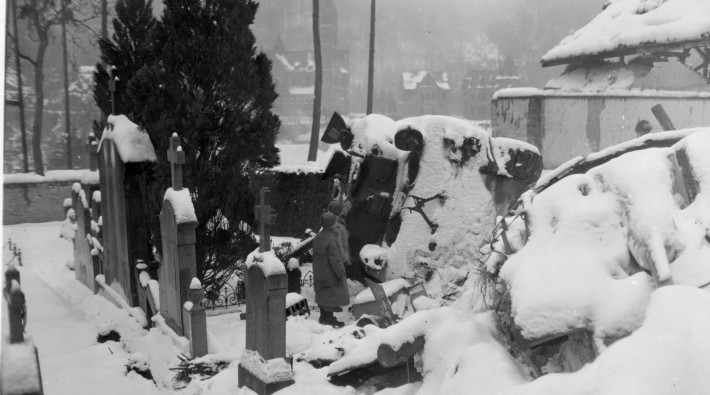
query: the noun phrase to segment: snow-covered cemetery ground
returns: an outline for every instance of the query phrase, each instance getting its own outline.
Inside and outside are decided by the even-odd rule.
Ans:
[[[710,146],[710,128],[662,133],[652,138],[672,137],[680,140],[671,147],[642,149],[624,154],[582,174],[568,175],[545,189],[532,189],[521,198],[530,222],[527,231],[521,217],[507,216],[507,241],[513,252],[507,259],[489,259],[481,269],[461,283],[458,297],[446,300],[431,292],[408,311],[395,301],[392,308],[403,319],[386,329],[372,325],[356,326],[350,310],[335,314],[348,325],[338,329],[319,324],[317,310],[308,316],[288,317],[286,324],[287,354],[293,357],[293,383],[278,394],[316,393],[331,394],[379,393],[388,394],[478,393],[483,394],[704,394],[710,386],[710,298],[706,289],[710,283],[710,164],[707,153]],[[120,308],[74,279],[72,244],[59,237],[63,222],[4,226],[3,241],[11,240],[22,251],[21,284],[27,296],[27,332],[38,347],[45,393],[67,394],[120,393],[247,394],[252,390],[238,387],[237,368],[245,348],[245,322],[236,310],[207,317],[209,354],[200,360],[224,368],[212,377],[195,377],[188,383],[176,379],[181,357],[189,353],[185,341],[160,325],[145,329],[145,317]],[[479,280],[495,274],[502,280],[494,284],[499,295],[508,288],[512,316],[527,340],[581,329],[591,334],[592,349],[599,355],[575,373],[564,373],[549,361],[539,378],[512,348],[500,329],[500,310],[491,309]],[[423,348],[414,355],[413,364],[423,378],[398,387],[381,389],[383,378],[357,381],[357,387],[336,385],[328,376],[376,361],[378,347],[385,344],[397,350],[423,337]],[[351,283],[352,302],[357,303],[367,298],[361,286]],[[565,166],[544,175],[538,187],[563,173]],[[682,177],[675,157],[681,151],[686,159]],[[305,286],[302,293],[314,307],[312,288]],[[3,258],[6,264],[16,259],[4,245]],[[640,138],[617,150],[641,145],[649,138]],[[397,290],[408,283],[396,280],[388,286]],[[120,336],[98,341],[113,331]],[[594,154],[586,160],[614,152]],[[148,379],[138,373],[150,372]],[[440,284],[430,283],[432,291]]]

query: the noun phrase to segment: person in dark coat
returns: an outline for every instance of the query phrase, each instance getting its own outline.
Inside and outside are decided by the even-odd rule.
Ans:
[[[333,214],[337,217],[335,228],[339,236],[340,244],[343,249],[343,254],[346,259],[345,265],[350,265],[350,252],[348,240],[349,236],[346,226],[345,219],[345,215],[347,214],[344,210],[344,203],[337,200],[335,200],[330,203],[328,207],[328,211]]]
[[[313,266],[315,301],[321,312],[319,323],[336,327],[343,327],[343,323],[337,320],[333,314],[334,311],[342,311],[341,306],[346,306],[350,303],[345,271],[345,259],[335,226],[337,219],[333,213],[326,212],[321,218],[322,229],[314,239],[312,247],[313,251]]]

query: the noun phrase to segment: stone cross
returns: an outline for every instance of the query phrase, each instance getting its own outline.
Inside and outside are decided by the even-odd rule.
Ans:
[[[256,221],[259,223],[260,247],[259,252],[265,252],[270,250],[270,226],[274,224],[276,216],[275,212],[269,204],[270,196],[270,191],[268,187],[262,187],[260,190],[260,204],[255,206],[254,212]]]
[[[185,155],[180,144],[180,139],[176,133],[173,133],[170,139],[170,147],[168,151],[168,160],[171,164],[171,170],[172,186],[173,190],[178,191],[183,188],[182,171],[182,166],[185,162]]]

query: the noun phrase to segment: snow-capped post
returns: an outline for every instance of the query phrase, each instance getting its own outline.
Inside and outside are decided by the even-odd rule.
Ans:
[[[166,153],[171,164],[172,176],[172,188],[168,188],[165,194],[160,216],[160,221],[162,241],[162,256],[160,268],[159,305],[160,313],[168,325],[179,334],[189,336],[184,326],[185,320],[184,307],[189,298],[188,294],[193,278],[197,277],[195,244],[196,240],[195,229],[198,223],[189,189],[183,188],[181,167],[184,162],[184,152],[179,144],[180,140],[177,134],[172,134],[170,141],[170,147]]]
[[[20,281],[20,274],[14,264],[9,263],[6,271],[5,272],[5,292],[6,298],[10,293],[11,285],[13,280],[18,282],[19,285]]]
[[[99,274],[103,274],[103,241],[102,228],[101,191],[94,191],[91,200],[91,232],[90,236],[92,241],[92,248],[90,252],[91,258],[91,263],[93,272],[90,278],[94,278]],[[97,293],[100,287],[93,280],[94,288],[94,292]]]
[[[86,192],[87,188],[77,182],[72,185],[72,195],[73,208],[75,212],[76,230],[73,246],[74,258],[75,278],[85,285],[94,292],[98,292],[98,286],[95,281],[95,276],[100,273],[94,273],[91,254],[91,250],[94,248],[91,236],[91,212],[89,203],[87,199]]]
[[[91,132],[88,139],[89,151],[90,158],[89,163],[89,167],[90,171],[96,171],[98,168],[98,143],[95,134]]]
[[[9,286],[9,291],[7,300],[9,313],[9,333],[10,343],[20,343],[24,342],[24,331],[26,319],[26,309],[25,296],[21,289],[18,280],[13,280]]]
[[[260,252],[270,251],[270,226],[274,224],[276,217],[275,210],[270,207],[270,191],[268,187],[262,187],[260,190],[260,204],[255,206],[255,218],[259,225],[260,245]]]
[[[207,341],[206,318],[205,310],[201,303],[205,296],[201,282],[196,278],[192,278],[188,292],[189,301],[183,305],[183,325],[186,337],[190,340],[191,356],[194,358],[206,355],[208,351]]]
[[[284,265],[276,256],[273,251],[254,251],[246,258],[247,277],[246,346],[239,363],[238,374],[239,387],[246,386],[261,395],[271,394],[294,383],[291,362],[286,359],[286,309],[287,277]]]
[[[178,191],[183,188],[182,171],[182,166],[185,162],[185,155],[180,144],[180,139],[176,133],[174,133],[170,138],[170,148],[168,151],[168,160],[171,164],[171,168],[172,190]]]

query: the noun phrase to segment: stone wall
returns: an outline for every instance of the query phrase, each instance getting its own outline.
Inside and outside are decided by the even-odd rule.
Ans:
[[[71,197],[71,187],[74,181],[63,181],[59,182],[23,183],[4,183],[3,188],[3,225],[9,225],[23,223],[36,223],[54,221],[61,221],[65,218],[63,206],[64,199]]]
[[[583,156],[637,137],[635,127],[643,119],[652,125],[652,133],[663,130],[650,109],[655,105],[661,104],[677,129],[697,127],[710,125],[710,96],[680,92],[664,92],[646,95],[609,95],[559,94],[554,92],[522,88],[497,96],[493,101],[493,111],[492,115],[493,135],[514,138],[536,145],[542,154],[545,168],[554,168],[576,156]]]

